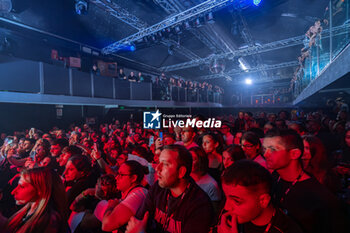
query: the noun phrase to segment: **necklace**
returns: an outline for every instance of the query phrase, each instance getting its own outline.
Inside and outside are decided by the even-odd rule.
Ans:
[[[272,216],[266,228],[265,229],[264,233],[268,233],[272,225],[272,221],[276,213],[276,209],[275,208]]]
[[[166,219],[164,227],[163,225],[163,230],[166,231],[167,231],[168,227],[169,227],[170,221],[174,216],[174,211],[172,211],[171,215],[170,212],[170,207],[169,209],[170,203],[169,205],[170,194],[170,190],[169,193],[167,195],[167,202],[165,211],[166,213]],[[190,182],[186,187],[186,188],[182,194],[181,195],[180,201],[178,202],[178,206],[180,206],[180,205],[183,200],[186,193],[190,186]],[[176,223],[175,226],[176,228]],[[169,217],[169,213],[170,215]]]
[[[281,198],[280,203],[282,203],[283,202],[285,198],[288,194],[294,185],[298,182],[299,182],[299,181],[304,173],[303,169],[300,174],[298,176],[292,183],[290,187],[288,187],[288,188],[285,192],[283,196]],[[279,183],[281,179],[280,175],[277,181],[277,183]]]

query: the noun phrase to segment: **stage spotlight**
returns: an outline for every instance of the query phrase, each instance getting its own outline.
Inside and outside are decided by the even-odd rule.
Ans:
[[[136,50],[136,49],[135,45],[130,45],[130,47],[129,48],[131,52],[132,50],[132,52]]]
[[[132,43],[125,43],[127,44],[123,44],[120,48],[121,51],[127,51],[134,52],[136,50],[136,46]]]
[[[252,84],[252,80],[250,78],[246,78],[245,80],[245,84],[250,85]]]
[[[194,23],[195,27],[199,28],[199,27],[203,26],[202,25],[199,18],[197,18]]]
[[[209,12],[206,16],[206,18],[207,22],[211,24],[215,22],[213,17],[213,13],[211,12]]]
[[[83,15],[87,14],[88,8],[88,2],[83,0],[74,0],[76,1],[75,6],[76,13],[79,15]]]
[[[182,32],[179,26],[175,26],[175,28],[174,29],[177,34],[181,34]]]
[[[253,0],[253,4],[256,6],[259,6],[262,0]]]
[[[187,21],[185,22],[184,23],[184,28],[187,30],[189,30],[191,27],[189,22]]]
[[[12,9],[12,1],[10,0],[0,0],[0,12],[4,12],[9,13]]]

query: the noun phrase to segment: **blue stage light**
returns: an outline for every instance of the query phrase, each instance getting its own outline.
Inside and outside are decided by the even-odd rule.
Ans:
[[[136,49],[135,45],[124,45],[126,46],[122,49],[125,51],[129,51],[134,52]]]
[[[253,0],[253,4],[256,6],[259,6],[262,0]]]
[[[134,52],[136,50],[136,46],[133,44],[126,43],[128,44],[124,44],[119,47],[119,50],[123,51],[127,51]]]

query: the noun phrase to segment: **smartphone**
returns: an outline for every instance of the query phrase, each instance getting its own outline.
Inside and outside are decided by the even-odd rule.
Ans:
[[[151,147],[151,146],[154,142],[154,136],[151,136],[149,139],[149,147]]]
[[[5,145],[7,145],[12,143],[13,141],[13,139],[8,137],[6,139],[5,137],[4,144]]]
[[[94,143],[93,148],[95,151],[98,151],[97,143]]]
[[[36,153],[35,151],[31,151],[30,154],[30,156],[28,157],[32,158],[30,159],[34,161]]]
[[[159,132],[159,137],[162,141],[163,139],[163,132]]]

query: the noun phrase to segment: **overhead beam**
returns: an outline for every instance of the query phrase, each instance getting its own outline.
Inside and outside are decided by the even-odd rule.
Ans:
[[[169,14],[175,14],[179,12],[181,10],[179,9],[178,9],[176,5],[171,1],[167,0],[154,0],[154,2],[155,2],[160,6]]]
[[[213,55],[203,58],[187,62],[169,66],[162,67],[160,68],[163,72],[167,72],[185,69],[198,66],[205,64],[209,64],[212,59],[232,59],[236,57],[247,56],[267,52],[285,48],[303,44],[303,40],[305,39],[305,34],[300,36],[294,37],[282,40],[272,42],[261,45],[257,45],[248,47],[243,49],[236,50],[231,53],[231,52]],[[336,36],[348,33],[348,29],[350,28],[350,23],[332,28],[332,32],[333,36]],[[331,30],[327,29],[322,32],[322,38],[329,38]]]
[[[201,76],[198,80],[206,80],[210,79],[221,78],[227,76],[232,76],[241,74],[245,74],[264,71],[270,70],[283,68],[290,67],[294,67],[299,65],[300,64],[296,61],[289,61],[291,62],[287,62],[271,65],[261,65],[244,71],[240,69],[234,69],[226,73],[209,75],[205,76]],[[270,80],[269,76],[265,78],[261,79],[258,80],[265,80],[263,79]]]
[[[147,28],[143,29],[136,33],[125,38],[106,47],[101,50],[105,54],[109,54],[117,52],[123,45],[131,43],[162,30],[163,29],[176,25],[184,21],[195,17],[199,15],[207,12],[227,5],[227,4],[232,2],[232,0],[208,0],[198,5],[168,18],[158,23]]]
[[[138,30],[140,30],[147,27],[148,25],[137,17],[135,15],[131,14],[126,10],[114,2],[109,0],[90,0],[90,3],[94,4],[107,12],[111,15],[129,25],[134,28]]]
[[[126,10],[121,7],[117,4],[111,1],[103,0],[91,0],[90,2],[96,5],[96,6],[110,14],[112,16],[120,20],[134,28],[139,31],[144,29],[148,27],[149,25],[134,15],[133,15]],[[175,41],[170,39],[165,41],[161,41],[161,44],[168,46],[168,44],[170,44],[174,45],[174,50],[179,53],[191,60],[198,59],[200,59],[200,57],[179,44]],[[165,3],[163,4],[168,4],[167,1],[159,1]],[[171,5],[168,5],[169,10]]]

